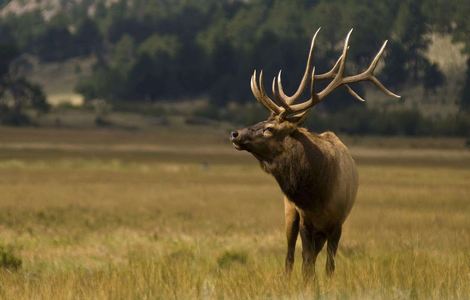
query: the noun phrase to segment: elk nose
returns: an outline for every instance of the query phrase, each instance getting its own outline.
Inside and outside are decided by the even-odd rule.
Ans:
[[[231,140],[233,140],[237,138],[239,136],[239,132],[237,131],[232,131],[230,135]]]

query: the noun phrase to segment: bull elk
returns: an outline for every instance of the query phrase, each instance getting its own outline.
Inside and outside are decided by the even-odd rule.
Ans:
[[[362,73],[351,76],[344,76],[345,65],[349,48],[348,42],[352,29],[346,37],[342,53],[331,70],[323,74],[315,74],[315,69],[312,64],[315,39],[320,29],[318,29],[312,39],[305,71],[297,91],[291,96],[286,95],[282,88],[281,71],[272,82],[272,98],[268,96],[263,86],[263,71],[257,75],[256,69],[251,78],[251,90],[257,100],[271,112],[268,119],[249,127],[231,132],[230,139],[236,149],[249,151],[259,162],[264,171],[274,176],[284,194],[285,216],[285,227],[287,239],[287,255],[285,261],[285,272],[290,275],[293,267],[296,239],[300,231],[303,259],[302,270],[305,280],[315,274],[315,263],[317,256],[327,241],[327,251],[326,274],[331,275],[335,268],[335,258],[342,230],[342,226],[354,203],[358,187],[358,175],[355,163],[347,148],[333,132],[314,134],[301,126],[311,108],[323,100],[338,87],[343,86],[356,100],[365,101],[351,88],[350,84],[363,81],[370,81],[386,94],[397,98],[401,98],[387,89],[374,75],[374,71],[386,46],[386,40],[368,68]],[[308,83],[310,87],[310,99],[294,105],[304,91]],[[315,92],[315,80],[331,80],[322,91]]]

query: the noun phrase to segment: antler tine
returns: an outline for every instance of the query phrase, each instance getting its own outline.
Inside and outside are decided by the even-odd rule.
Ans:
[[[250,84],[251,89],[254,96],[257,101],[264,105],[264,103],[261,99],[259,92],[256,85],[256,71],[255,69],[251,77]]]
[[[259,89],[261,93],[261,94],[266,101],[267,102],[268,102],[267,99],[268,101],[266,93],[264,89],[263,80],[263,70],[260,71],[259,80]],[[273,104],[275,103],[270,103]]]
[[[320,94],[330,89],[330,92],[336,88],[341,80],[343,75],[345,66],[345,62],[347,55],[347,50],[349,49],[348,42],[353,29],[351,29],[348,34],[345,40],[345,43],[342,54],[338,60],[335,65],[329,73],[334,73],[336,68],[338,71],[333,79],[323,91],[318,94],[315,93],[314,86],[314,81],[315,77],[314,72],[314,68],[312,73],[311,88],[311,98],[306,101],[305,102],[293,105],[289,105],[290,111],[295,115],[291,117],[301,117],[310,108],[322,100]],[[279,90],[279,88],[279,77],[277,86]],[[282,101],[283,100],[281,96]]]
[[[278,75],[274,77],[273,86],[273,93],[276,93],[277,90],[279,97],[283,97],[284,101],[285,99],[287,104],[291,102],[287,101],[289,97],[284,93],[281,78],[282,70],[283,69],[279,70]],[[277,87],[275,86],[276,84],[277,81]],[[295,99],[294,100],[295,102]]]
[[[401,99],[401,96],[397,94],[394,93],[388,89],[374,76],[373,75],[370,79],[372,82],[373,83],[386,94],[390,96],[394,97],[397,99]]]
[[[312,77],[311,89],[312,97],[308,100],[303,103],[295,105],[290,106],[291,110],[296,114],[296,117],[302,116],[313,106],[321,101],[324,97],[330,93],[339,86],[345,84],[349,93],[359,100],[364,101],[350,86],[346,84],[344,76],[345,65],[347,56],[347,52],[349,49],[349,39],[353,29],[351,29],[348,33],[346,37],[342,53],[341,55],[333,67],[329,72],[316,76],[312,74],[313,78]],[[332,81],[328,84],[326,88],[319,93],[317,95],[314,90],[314,83],[313,79],[325,79],[334,76]],[[371,65],[366,72],[370,72],[376,66],[378,59],[381,55],[377,55],[373,61]],[[383,48],[379,53],[383,52]]]
[[[263,75],[261,70],[259,78],[259,87],[256,81],[256,69],[251,77],[251,89],[257,100],[273,112],[281,117],[285,117],[296,122],[301,122],[304,118],[310,108],[320,102],[334,90],[340,86],[344,85],[349,93],[354,97],[360,101],[366,101],[351,88],[349,84],[364,81],[370,81],[386,94],[398,98],[402,97],[390,91],[375,77],[374,72],[383,53],[388,42],[385,41],[367,69],[359,74],[345,77],[344,74],[346,61],[349,48],[349,41],[353,28],[348,32],[343,48],[342,53],[331,70],[323,74],[315,75],[315,67],[311,67],[311,62],[315,39],[320,29],[318,29],[312,39],[306,69],[301,82],[296,92],[291,96],[287,96],[283,90],[281,76],[282,72],[275,76],[272,83],[272,89],[275,101],[267,96],[263,86]],[[303,92],[310,77],[311,98],[302,103],[293,104]],[[315,92],[314,83],[316,79],[328,79],[332,77],[332,81],[323,90],[318,93]]]
[[[362,102],[363,102],[367,101],[364,99],[352,89],[349,85],[345,84],[345,86],[349,94],[350,94],[358,100]]]
[[[343,57],[342,54],[337,60],[331,70],[325,73],[317,75],[315,75],[315,79],[325,79],[334,78],[336,75],[336,70],[338,67]],[[346,84],[347,91],[353,96],[360,101],[364,102],[365,100],[356,93],[350,86]],[[348,45],[348,49],[349,51],[349,47]]]
[[[311,79],[310,89],[311,93],[311,97],[314,98],[316,96],[314,86],[315,78],[316,80],[315,73],[315,65],[312,70]]]
[[[402,97],[392,92],[383,85],[377,78],[373,73],[374,72],[379,60],[381,57],[383,53],[388,42],[388,40],[386,40],[377,54],[374,58],[367,70],[360,74],[352,76],[350,76],[344,79],[345,83],[347,83],[347,81],[356,82],[358,81],[369,80],[373,83],[381,90],[386,94],[395,98],[399,99]]]
[[[279,82],[279,77],[274,76],[272,84],[272,89],[274,97],[275,100],[284,108],[286,113],[291,113],[293,112],[290,105],[283,99],[280,96],[280,92],[279,85],[276,85],[276,81]]]
[[[271,111],[276,114],[280,114],[283,110],[272,101],[266,94],[262,83],[263,81],[263,74],[262,70],[260,73],[259,80],[259,87],[257,82],[256,81],[257,77],[256,74],[256,70],[254,70],[253,75],[252,75],[250,84],[252,92],[256,99],[267,108]]]
[[[319,79],[320,80],[325,79],[334,78],[336,74],[336,71],[342,59],[342,54],[337,60],[332,68],[328,72],[321,74],[315,75],[315,79]],[[349,50],[349,45],[348,48]]]
[[[282,86],[281,77],[281,70],[279,73],[277,82],[278,82],[279,97],[285,101],[286,103],[290,105],[294,103],[301,95],[305,89],[307,83],[310,75],[312,56],[313,56],[313,52],[315,41],[317,35],[321,29],[321,27],[319,27],[315,33],[312,39],[306,66],[305,71],[300,84],[296,92],[291,96],[287,96],[284,91]]]
[[[338,70],[333,79],[327,86],[325,89],[318,93],[317,102],[320,102],[324,97],[330,93],[340,85],[344,74],[345,65],[347,56],[347,52],[349,48],[348,44],[350,36],[353,30],[353,27],[348,33],[346,37],[343,49],[342,54],[339,59],[339,63]]]
[[[298,117],[302,115],[302,113],[304,113],[314,104],[317,97],[314,87],[315,75],[315,68],[314,66],[311,76],[311,81],[310,85],[311,91],[311,98],[306,101],[305,102],[289,106],[291,111],[295,113],[294,117]]]
[[[272,93],[274,96],[274,100],[278,102],[278,103],[280,102],[279,93],[279,89],[277,89],[276,84],[277,80],[278,82],[277,76],[275,76],[273,77],[272,86]],[[280,75],[280,72],[279,73]]]
[[[386,40],[376,55],[367,69],[363,72],[359,74],[347,77],[342,80],[342,83],[346,85],[350,83],[368,80],[374,84],[387,95],[400,99],[400,96],[392,92],[388,89],[375,77],[374,72],[379,60],[383,53],[388,42],[388,40]]]
[[[367,72],[371,74],[372,74],[376,67],[380,58],[382,55],[388,42],[388,40],[385,40],[382,46],[378,52],[376,56],[375,56],[370,65],[366,71]]]
[[[319,102],[330,93],[339,86],[344,85],[349,93],[357,99],[361,101],[366,101],[356,93],[348,84],[367,80],[373,83],[381,90],[386,94],[393,97],[397,98],[401,98],[400,96],[394,93],[389,90],[377,79],[373,73],[384,51],[388,41],[385,41],[367,69],[363,72],[359,74],[346,77],[344,77],[344,71],[347,52],[347,45],[349,37],[352,31],[352,28],[346,39],[345,46],[343,49],[343,56],[340,63],[338,72],[335,77],[325,89],[318,93],[318,102]]]
[[[263,80],[263,72],[261,69],[259,79],[259,84],[262,97],[262,98],[268,107],[269,108],[275,113],[278,114],[282,112],[282,109],[277,105],[276,105],[272,99],[268,97],[264,89]]]
[[[339,64],[338,71],[333,80],[333,81],[337,82],[341,80],[344,74],[345,66],[348,52],[349,48],[349,44],[348,46],[350,35],[352,34],[353,28],[351,28],[346,37],[344,45],[343,50]]]

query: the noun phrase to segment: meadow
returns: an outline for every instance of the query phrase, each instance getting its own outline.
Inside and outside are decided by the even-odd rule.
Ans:
[[[464,299],[470,296],[470,152],[459,139],[371,139],[345,138],[359,166],[360,188],[356,204],[344,228],[334,277],[330,280],[324,275],[325,254],[321,253],[316,266],[317,281],[303,285],[300,272],[301,248],[298,242],[294,275],[288,281],[283,275],[285,248],[282,195],[274,180],[262,172],[255,160],[246,153],[236,152],[228,143],[226,130],[200,127],[182,128],[161,127],[153,130],[122,130],[22,129],[0,128],[0,297],[6,299],[309,299]]]

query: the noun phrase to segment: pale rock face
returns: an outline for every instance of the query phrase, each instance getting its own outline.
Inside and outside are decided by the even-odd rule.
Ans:
[[[5,7],[0,8],[0,17],[4,17],[11,14],[16,15],[20,15],[34,11],[40,11],[45,20],[49,20],[59,12],[65,12],[71,9],[74,5],[82,3],[82,0],[17,0],[13,0],[4,6]],[[88,13],[90,16],[94,15],[96,8],[96,3],[92,3],[88,8]],[[118,0],[106,0],[106,6],[110,6],[114,3],[118,2]]]

